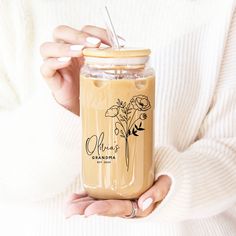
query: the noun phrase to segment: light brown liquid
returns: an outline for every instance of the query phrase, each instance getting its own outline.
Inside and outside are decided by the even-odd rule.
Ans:
[[[103,80],[81,76],[81,106],[83,133],[82,142],[83,183],[85,189],[91,197],[102,199],[132,199],[137,198],[145,191],[152,186],[154,178],[153,153],[153,123],[155,83],[154,77],[150,77],[139,79],[131,79]]]

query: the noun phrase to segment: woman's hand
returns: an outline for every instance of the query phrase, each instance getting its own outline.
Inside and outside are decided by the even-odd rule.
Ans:
[[[73,194],[68,201],[66,209],[66,217],[68,218],[75,214],[89,216],[93,215],[114,216],[122,217],[129,216],[132,211],[132,205],[130,200],[97,200],[87,196],[89,195],[85,192],[78,194]],[[168,176],[164,175],[158,178],[158,179],[152,187],[140,196],[138,200],[138,209],[136,217],[144,217],[150,214],[155,208],[157,203],[163,200],[166,196],[170,188],[171,184],[171,180]]]
[[[41,67],[41,74],[45,79],[51,90],[53,95],[57,102],[75,114],[79,115],[80,111],[79,106],[79,75],[80,69],[83,63],[82,49],[86,47],[99,47],[101,43],[109,45],[108,37],[105,29],[93,26],[87,26],[83,27],[80,31],[72,28],[68,26],[61,25],[55,29],[53,34],[54,42],[46,42],[41,45],[40,50],[42,56],[45,61]]]

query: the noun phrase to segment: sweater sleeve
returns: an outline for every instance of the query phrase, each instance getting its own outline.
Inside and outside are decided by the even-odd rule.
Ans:
[[[75,115],[62,107],[54,100],[50,93],[38,93],[28,102],[11,111],[1,109],[0,114],[0,142],[1,146],[0,151],[0,199],[7,200],[41,200],[45,198],[53,197],[57,194],[65,191],[80,173],[80,146],[81,130],[80,117]]]
[[[32,27],[31,13],[23,2],[15,3],[11,1],[0,1],[0,8],[0,106],[0,201],[26,200],[27,201],[45,199],[66,191],[79,175],[80,171],[80,141],[81,135],[80,118],[62,107],[56,102],[43,80],[39,78],[37,73],[31,73],[36,68],[32,68],[31,64],[27,64],[32,54],[30,50],[34,47],[30,44],[33,36],[29,32],[28,28]],[[25,48],[21,45],[21,41],[27,39],[28,44]],[[26,68],[22,74],[23,70],[19,69],[17,65],[28,67],[28,74]],[[16,24],[15,18],[19,19],[19,24]],[[17,60],[24,61],[20,64],[17,64]],[[22,94],[26,95],[27,97],[22,98]],[[25,76],[27,80],[21,79]]]
[[[172,186],[167,196],[157,207],[149,217],[155,219],[177,221],[181,221],[190,219],[208,217],[222,212],[236,203],[236,14],[235,12],[232,22],[227,40],[223,59],[220,73],[213,100],[209,111],[205,118],[199,131],[198,138],[188,149],[183,152],[179,152],[173,147],[161,147],[157,150],[156,157],[156,179],[161,175],[166,174],[170,176],[172,180]]]

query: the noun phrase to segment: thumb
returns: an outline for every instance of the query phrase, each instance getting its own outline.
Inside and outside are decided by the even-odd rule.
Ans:
[[[163,175],[164,176],[160,176],[153,186],[140,196],[138,203],[139,207],[144,211],[148,208],[153,204],[162,200],[165,198],[170,188],[171,182],[171,180],[169,176]]]

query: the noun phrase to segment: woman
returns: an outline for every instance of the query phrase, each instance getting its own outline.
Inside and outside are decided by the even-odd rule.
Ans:
[[[14,3],[1,2],[0,50],[1,54],[1,124],[1,165],[0,169],[2,202],[22,202],[28,203],[34,200],[32,223],[35,235],[109,235],[113,234],[154,235],[235,235],[236,231],[236,180],[236,129],[235,125],[236,109],[236,24],[235,1],[174,1],[150,0],[143,3],[131,0],[127,1],[113,2],[109,8],[118,31],[130,44],[151,47],[153,56],[152,65],[157,72],[156,105],[156,140],[155,147],[156,173],[154,186],[141,195],[134,215],[133,204],[126,200],[95,201],[85,193],[71,194],[82,189],[79,176],[80,154],[80,139],[79,82],[77,78],[82,62],[82,48],[87,47],[99,47],[101,43],[109,44],[105,30],[94,25],[101,25],[99,9],[103,4],[99,1],[40,1],[22,1]],[[39,45],[43,61],[41,68],[42,79],[38,71],[41,62],[38,53]],[[65,198],[70,195],[65,208],[67,220],[63,217]],[[44,80],[48,84],[49,90],[44,86]],[[49,38],[53,30],[53,41]],[[134,217],[130,221],[123,217]],[[14,210],[21,216],[23,212]]]

